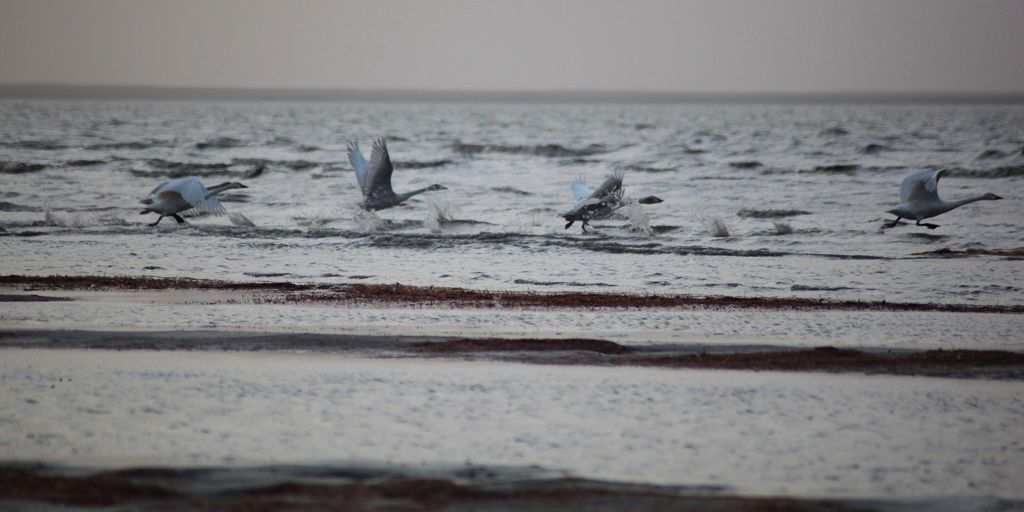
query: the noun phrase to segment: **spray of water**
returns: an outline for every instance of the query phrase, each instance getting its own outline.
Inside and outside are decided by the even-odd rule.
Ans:
[[[371,232],[383,230],[387,225],[387,221],[376,214],[375,212],[364,209],[358,205],[351,205],[350,209],[351,217],[355,230],[362,232]]]
[[[650,218],[640,205],[635,202],[631,202],[620,208],[618,212],[628,221],[627,229],[632,232],[648,234],[652,233],[652,229],[650,225]]]
[[[244,214],[233,212],[228,213],[229,220],[236,226],[241,227],[255,227],[255,224],[248,218]]]
[[[47,207],[44,211],[44,226],[60,227],[81,228],[97,224],[91,221],[93,216],[78,214],[73,214],[66,212],[54,212]]]
[[[322,226],[331,221],[331,218],[325,214],[325,212],[304,212],[291,218],[297,223],[302,226],[312,228],[317,228]]]
[[[440,231],[444,226],[452,222],[455,212],[455,206],[448,202],[444,202],[432,199],[428,199],[428,215],[423,224],[434,232]]]
[[[776,234],[781,235],[785,235],[793,233],[793,228],[787,223],[776,221],[773,224],[776,231]]]
[[[730,232],[723,219],[719,217],[714,217],[706,220],[706,226],[711,236],[722,238],[731,236]]]

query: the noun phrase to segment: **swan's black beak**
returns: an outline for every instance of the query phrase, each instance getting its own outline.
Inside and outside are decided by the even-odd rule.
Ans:
[[[638,203],[643,204],[655,204],[664,202],[662,199],[656,196],[648,196],[638,200]]]
[[[241,183],[238,183],[238,187],[241,188],[249,188],[249,187]]]

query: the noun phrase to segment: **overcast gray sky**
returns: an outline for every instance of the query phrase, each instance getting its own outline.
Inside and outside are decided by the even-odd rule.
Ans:
[[[29,83],[137,85],[496,90],[619,90],[673,92],[911,92],[1024,93],[1024,0],[701,0],[697,1],[519,0],[482,1],[326,0],[0,0],[0,83]]]

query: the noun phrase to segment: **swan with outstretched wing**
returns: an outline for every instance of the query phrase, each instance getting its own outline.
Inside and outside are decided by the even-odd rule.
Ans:
[[[934,229],[940,226],[920,221],[937,216],[964,205],[978,201],[987,200],[999,200],[1003,198],[993,193],[989,193],[954,201],[943,201],[938,194],[938,182],[949,170],[925,170],[917,172],[908,176],[902,181],[900,189],[900,202],[897,207],[886,212],[896,215],[896,220],[883,224],[882,229],[895,227],[902,218],[915,219],[916,225]]]
[[[602,219],[610,217],[620,208],[629,203],[624,197],[623,182],[624,174],[621,170],[608,175],[597,189],[590,189],[583,178],[577,178],[571,181],[570,188],[576,201],[572,209],[560,215],[567,221],[565,229],[571,227],[575,222],[580,221],[583,232],[587,232],[586,227],[591,220]],[[641,204],[656,204],[664,201],[654,195],[641,198],[637,202]]]
[[[352,142],[348,144],[348,158],[355,171],[358,184],[363,198],[362,207],[367,210],[380,210],[395,206],[418,194],[429,191],[446,190],[444,186],[437,184],[409,192],[396,194],[392,188],[391,179],[394,170],[384,138],[377,138],[374,143],[369,162],[362,154],[357,143]]]
[[[160,216],[151,226],[156,226],[166,216],[174,218],[179,224],[186,222],[179,214],[192,211],[201,212],[213,215],[226,215],[226,211],[216,196],[222,192],[232,189],[249,187],[239,182],[225,182],[207,189],[202,183],[198,177],[191,176],[171,180],[160,185],[153,189],[148,197],[139,202],[147,206],[139,213],[143,214],[156,213]]]

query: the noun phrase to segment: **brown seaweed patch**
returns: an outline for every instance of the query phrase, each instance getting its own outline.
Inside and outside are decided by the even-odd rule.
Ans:
[[[690,369],[761,371],[818,371],[836,373],[852,372],[878,374],[915,375],[942,377],[1010,379],[1017,380],[1024,378],[1024,353],[992,350],[937,350],[880,353],[838,348],[828,346],[811,349],[746,351],[727,353],[700,353],[673,351],[666,353],[629,353],[597,356],[588,353],[544,355],[525,352],[515,355],[511,360],[528,363],[541,364],[617,366],[627,366]]]
[[[820,347],[808,350],[727,353],[723,354],[688,354],[649,356],[631,359],[628,363],[646,366],[718,369],[807,371],[812,370],[835,371],[868,371],[882,373],[920,373],[931,370],[954,370],[968,367],[1013,366],[1024,365],[1024,354],[1004,351],[962,350],[933,350],[903,353],[871,353],[863,351],[830,347]]]
[[[437,354],[442,353],[497,352],[522,352],[583,351],[604,354],[624,354],[633,352],[630,348],[610,341],[595,339],[455,339],[446,341],[413,343],[409,346],[414,350]]]
[[[2,468],[0,472],[0,501],[28,500],[79,506],[98,507],[106,507],[126,503],[153,500],[163,500],[181,497],[181,493],[155,485],[138,483],[131,479],[112,474],[102,474],[78,477],[71,476],[38,474],[25,470],[14,468]]]
[[[98,290],[103,289],[187,289],[265,292],[258,298],[260,303],[287,304],[381,304],[420,307],[429,306],[487,308],[507,307],[530,308],[598,309],[605,308],[633,309],[660,308],[698,309],[837,310],[871,311],[931,311],[985,313],[1024,313],[1024,306],[1014,305],[936,304],[922,303],[893,303],[882,301],[844,301],[791,297],[747,297],[668,295],[584,292],[487,291],[451,287],[417,286],[398,284],[372,284],[356,283],[340,285],[294,283],[286,281],[258,282],[237,282],[183,278],[167,278],[124,276],[30,276],[0,275],[0,286],[17,286],[27,289]]]
[[[948,258],[973,257],[976,256],[996,256],[1005,257],[1009,259],[1024,259],[1024,248],[1006,249],[985,249],[971,248],[963,250],[955,250],[947,247],[932,251],[914,253],[914,255],[933,256]]]
[[[35,289],[85,290],[94,289],[142,289],[157,290],[180,289],[219,290],[267,290],[280,291],[309,289],[313,286],[283,282],[234,282],[186,278],[167,278],[136,276],[68,276],[64,275],[34,276],[5,275],[0,277],[0,285],[19,286]]]
[[[517,479],[496,484],[483,476],[441,474],[435,477],[377,474],[371,468],[353,471],[340,468],[311,480],[296,466],[274,466],[265,468],[186,468],[175,472],[136,470],[105,472],[84,476],[53,475],[48,468],[0,468],[0,501],[20,502],[30,509],[45,504],[84,507],[114,507],[127,510],[202,510],[261,511],[294,510],[356,511],[371,510],[586,510],[597,509],[610,511],[643,510],[695,510],[761,512],[785,510],[795,512],[852,510],[850,504],[845,501],[766,497],[741,497],[722,494],[722,487],[704,486],[688,488],[602,481],[563,477],[552,479]],[[212,482],[232,482],[230,486],[208,485]],[[346,476],[358,474],[354,480]]]
[[[42,302],[65,301],[71,301],[75,299],[64,297],[59,297],[45,296],[30,294],[23,295],[7,294],[0,294],[0,303],[5,302]]]

